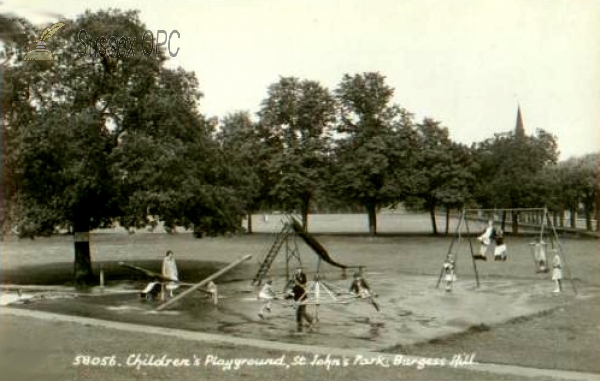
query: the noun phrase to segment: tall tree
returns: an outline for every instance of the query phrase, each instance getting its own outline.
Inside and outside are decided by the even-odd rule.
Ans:
[[[592,222],[592,218],[598,216],[597,205],[598,201],[598,197],[597,193],[600,186],[599,184],[600,172],[599,166],[600,162],[600,154],[596,153],[597,154],[589,154],[581,157],[578,164],[578,169],[581,179],[581,201],[584,211],[586,225],[586,229],[590,231],[594,229]]]
[[[353,75],[345,74],[335,93],[340,105],[340,122],[337,129],[340,138],[335,143],[335,151],[330,186],[331,192],[349,203],[361,205],[367,211],[369,231],[371,235],[377,235],[377,212],[382,207],[394,205],[406,196],[419,180],[414,174],[415,155],[414,148],[418,140],[414,128],[411,115],[406,111],[391,103],[394,90],[385,83],[385,77],[378,73],[371,72]]]
[[[416,167],[421,179],[420,187],[410,196],[408,206],[423,208],[429,212],[431,220],[433,233],[438,234],[436,219],[436,207],[444,205],[448,213],[451,208],[458,208],[464,205],[470,198],[470,190],[474,180],[473,165],[468,148],[451,141],[447,128],[441,126],[439,122],[426,118],[417,127],[420,139],[418,147],[418,161]],[[448,230],[449,216],[447,212],[446,231]]]
[[[499,134],[478,144],[475,150],[476,158],[479,168],[476,178],[479,182],[477,189],[477,197],[480,204],[488,208],[523,208],[532,207],[532,203],[537,201],[535,193],[537,175],[544,167],[557,163],[558,151],[555,137],[542,129],[538,129],[536,135],[526,135],[523,128],[522,117],[519,108],[515,130],[509,133]],[[518,212],[513,212],[512,232],[518,233]]]
[[[22,235],[33,236],[53,230],[54,226],[69,225],[73,227],[75,242],[75,280],[81,284],[93,283],[89,245],[89,230],[107,224],[116,213],[112,180],[114,176],[109,158],[116,138],[119,134],[121,121],[119,117],[129,96],[128,90],[140,82],[155,78],[158,72],[158,61],[141,56],[130,59],[100,55],[94,56],[82,51],[77,35],[83,28],[91,35],[140,35],[146,29],[133,12],[110,11],[93,14],[87,13],[72,21],[52,38],[54,61],[17,62],[13,69],[13,81],[28,90],[28,99],[18,104],[10,124],[10,133],[15,139],[9,150],[14,157],[20,214],[19,229]],[[115,124],[117,133],[113,134],[109,128],[111,122]],[[21,123],[25,118],[31,119],[29,124]]]
[[[573,229],[577,227],[576,220],[580,206],[582,206],[587,230],[593,230],[592,217],[598,216],[598,184],[599,172],[598,166],[600,154],[595,154],[590,154],[579,157],[572,157],[559,163],[552,172],[555,186],[555,190],[557,202],[562,212],[568,209],[570,217],[570,225]]]
[[[6,124],[5,113],[10,111],[13,100],[12,93],[13,83],[12,78],[7,75],[8,69],[11,64],[11,61],[24,45],[28,43],[27,34],[33,34],[33,29],[30,23],[26,20],[18,17],[11,13],[0,13],[0,42],[2,46],[0,53],[0,123],[2,130],[0,134],[0,169],[2,172],[0,175],[0,222],[2,226],[2,237],[8,233],[14,212],[13,207],[14,185],[10,171],[9,159],[7,152],[9,145],[6,130]]]
[[[89,230],[110,225],[118,218],[124,226],[138,226],[145,222],[148,214],[155,214],[169,226],[177,224],[207,224],[210,231],[222,231],[236,224],[235,205],[231,206],[231,189],[220,182],[220,169],[208,165],[215,157],[216,146],[210,137],[210,126],[196,108],[201,95],[194,75],[183,70],[165,68],[165,50],[159,49],[150,55],[143,55],[138,45],[131,56],[127,48],[118,54],[110,48],[109,41],[96,45],[82,37],[82,29],[89,36],[125,36],[140,40],[146,28],[135,11],[110,10],[86,13],[73,20],[66,20],[66,26],[52,37],[53,61],[22,61],[22,52],[11,69],[12,97],[23,101],[13,102],[6,117],[10,148],[8,152],[15,189],[19,230],[21,235],[34,236],[53,231],[56,226],[69,226],[74,232],[75,250],[74,271],[77,284],[94,283],[89,247]],[[146,39],[144,49],[149,52],[152,42]]]
[[[302,217],[303,227],[306,231],[308,224],[308,216],[313,198],[322,186],[330,129],[335,119],[335,100],[328,90],[316,81],[302,80],[292,77],[282,77],[279,81],[269,87],[267,98],[263,102],[259,113],[261,127],[272,147],[276,147],[271,163],[271,170],[278,178],[272,192],[286,209],[298,209]]]
[[[225,168],[243,207],[247,220],[247,232],[252,234],[252,214],[257,211],[268,198],[271,189],[268,185],[268,179],[265,175],[268,170],[268,155],[260,141],[257,129],[257,124],[253,122],[247,112],[235,112],[225,116],[216,135],[222,155],[226,159]]]

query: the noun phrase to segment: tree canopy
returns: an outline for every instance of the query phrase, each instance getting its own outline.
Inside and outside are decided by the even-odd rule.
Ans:
[[[270,164],[270,171],[277,180],[273,185],[272,194],[285,210],[299,210],[302,217],[303,228],[307,228],[309,211],[313,198],[321,189],[327,155],[331,127],[335,119],[335,100],[328,90],[315,81],[302,80],[292,77],[282,77],[278,82],[270,86],[259,113],[260,125],[265,141],[273,151]]]
[[[142,36],[146,28],[135,11],[106,10],[93,13],[87,12],[71,22],[53,37],[55,60],[26,62],[18,59],[7,70],[12,82],[7,90],[13,100],[5,113],[4,129],[7,140],[8,169],[13,188],[9,196],[16,212],[12,224],[17,226],[21,235],[32,236],[46,234],[61,226],[72,228],[75,233],[76,278],[84,283],[91,280],[89,245],[81,234],[96,228],[111,225],[117,220],[126,228],[147,225],[149,215],[154,215],[172,229],[175,225],[199,227],[208,234],[218,234],[239,228],[239,217],[243,212],[236,201],[232,185],[223,174],[223,158],[211,136],[212,127],[197,109],[201,95],[195,75],[182,69],[165,68],[166,56],[160,48],[156,55],[113,56],[99,52],[82,54],[78,33],[84,29],[91,35]],[[22,60],[23,50],[16,54]]]

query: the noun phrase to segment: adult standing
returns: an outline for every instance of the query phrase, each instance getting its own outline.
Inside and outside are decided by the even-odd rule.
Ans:
[[[299,284],[295,284],[292,290],[294,300],[296,304],[296,313],[297,331],[302,333],[303,329],[303,322],[305,319],[309,327],[312,326],[313,321],[312,317],[308,314],[307,309],[306,300],[307,302],[307,291],[305,287]]]
[[[310,327],[313,321],[312,317],[308,314],[306,302],[308,297],[307,292],[307,276],[303,271],[301,267],[297,268],[293,278],[294,283],[292,291],[293,298],[296,304],[296,313],[297,331],[302,333],[303,329],[303,321],[306,320]]]

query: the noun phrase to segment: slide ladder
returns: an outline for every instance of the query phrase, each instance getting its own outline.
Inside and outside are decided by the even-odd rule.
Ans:
[[[262,281],[270,269],[286,238],[292,231],[291,227],[287,224],[285,224],[281,231],[276,235],[275,240],[263,260],[252,282],[253,285],[260,285]]]

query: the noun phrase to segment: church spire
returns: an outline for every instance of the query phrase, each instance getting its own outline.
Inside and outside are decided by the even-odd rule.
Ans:
[[[525,132],[521,113],[520,106],[519,104],[518,108],[516,124],[515,131],[515,136],[518,137],[523,137],[525,136]]]

